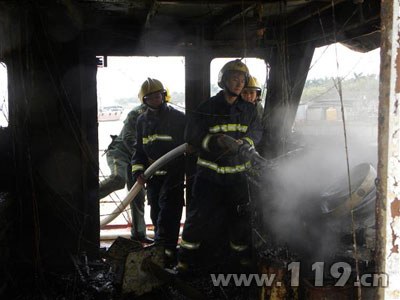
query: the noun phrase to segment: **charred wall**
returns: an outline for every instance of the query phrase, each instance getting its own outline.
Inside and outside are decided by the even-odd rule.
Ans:
[[[42,271],[41,267],[58,268],[70,265],[70,255],[84,250],[93,254],[97,251],[99,239],[97,188],[98,184],[97,154],[96,62],[93,54],[85,52],[83,39],[79,31],[66,14],[60,9],[42,10],[40,5],[30,2],[9,3],[2,3],[2,15],[1,54],[8,67],[9,93],[9,129],[10,143],[4,151],[13,155],[11,169],[15,174],[11,187],[15,192],[12,200],[14,205],[14,225],[15,241],[10,245],[17,267],[14,271],[21,269],[30,271],[20,273],[30,277],[32,271],[37,275]],[[9,176],[2,171],[1,177]]]
[[[353,17],[354,4],[342,3],[336,14],[337,18],[332,23],[332,10],[327,10],[319,16],[311,14],[309,18],[296,23],[289,24],[296,16],[271,19],[264,34],[255,42],[248,42],[246,50],[237,24],[230,28],[231,34],[224,30],[215,35],[207,24],[180,24],[169,19],[167,26],[161,21],[148,29],[139,19],[113,17],[104,12],[100,14],[74,6],[52,4],[48,1],[3,1],[1,5],[0,32],[0,58],[8,64],[10,124],[8,129],[0,133],[0,160],[4,160],[7,172],[0,173],[2,191],[14,191],[15,241],[12,245],[15,261],[29,261],[27,265],[21,263],[20,267],[36,267],[36,272],[41,265],[58,266],[69,265],[69,254],[84,250],[95,253],[99,244],[98,170],[96,75],[95,55],[184,55],[186,59],[186,105],[188,113],[209,96],[209,64],[214,57],[233,56],[255,56],[265,59],[271,67],[265,113],[265,140],[263,146],[273,153],[282,151],[284,139],[290,132],[315,47],[339,40],[354,44],[355,39],[369,34],[377,29],[379,8],[378,1],[365,1],[364,10]],[[369,48],[374,47],[376,39],[372,39]],[[356,43],[363,44],[363,38],[358,38]],[[237,37],[234,42],[226,37]],[[335,36],[335,30],[342,30]]]

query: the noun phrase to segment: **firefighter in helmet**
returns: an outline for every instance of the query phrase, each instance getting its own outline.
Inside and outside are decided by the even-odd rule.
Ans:
[[[142,104],[132,109],[124,121],[123,128],[118,136],[112,136],[112,141],[106,151],[107,162],[112,174],[107,178],[100,182],[99,187],[99,199],[103,198],[115,191],[124,188],[126,184],[129,190],[133,185],[133,181],[131,171],[131,159],[133,152],[133,146],[136,140],[136,122],[139,116],[146,111],[146,106]],[[146,236],[146,226],[144,218],[144,211],[145,193],[142,189],[130,204],[132,216],[131,233],[131,240],[137,240],[143,243],[152,243],[153,241]]]
[[[243,90],[241,94],[242,99],[255,105],[260,119],[261,121],[263,114],[263,107],[261,104],[261,93],[262,91],[261,86],[258,81],[255,77],[250,75],[249,80],[247,85]]]
[[[185,272],[194,261],[202,243],[208,234],[213,231],[211,225],[216,220],[225,220],[224,225],[229,229],[229,246],[238,263],[249,257],[249,243],[250,227],[249,216],[238,212],[237,208],[248,203],[248,193],[245,173],[250,167],[250,162],[242,160],[237,153],[232,153],[227,147],[223,141],[225,134],[235,139],[240,146],[253,147],[259,142],[262,132],[261,126],[255,106],[241,98],[241,93],[248,83],[249,79],[249,71],[246,65],[239,60],[234,60],[225,64],[218,75],[218,86],[224,90],[200,104],[196,111],[190,115],[185,133],[185,139],[189,144],[198,149],[197,167],[193,187],[193,193],[184,227],[179,253],[177,270]]]
[[[146,168],[156,160],[171,150],[182,144],[185,125],[185,117],[183,113],[173,108],[166,103],[167,91],[162,83],[158,79],[148,78],[142,85],[139,94],[139,98],[147,108],[146,112],[139,117],[137,123],[137,139],[134,149],[134,154],[132,158],[132,170],[133,178],[143,185],[147,186],[147,196],[151,209],[151,217],[155,230],[155,244],[160,245],[165,247],[165,254],[170,258],[174,257],[179,233],[180,222],[184,200],[183,196],[184,176],[184,159],[183,155],[175,159],[166,165],[162,170],[158,170],[152,178],[145,180],[143,173]]]

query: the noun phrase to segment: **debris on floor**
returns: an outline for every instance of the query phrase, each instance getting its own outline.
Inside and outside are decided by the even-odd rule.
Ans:
[[[145,266],[151,264],[157,266],[162,269],[164,266],[164,251],[162,247],[148,247],[141,249],[137,249],[128,254],[124,266],[124,274],[122,284],[122,293],[124,294],[133,293],[138,296],[142,295],[151,291],[156,288],[159,288],[163,282],[158,278],[152,274],[151,269]]]

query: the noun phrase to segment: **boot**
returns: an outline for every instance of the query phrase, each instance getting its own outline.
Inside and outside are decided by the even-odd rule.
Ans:
[[[131,236],[130,240],[131,239],[132,240],[141,242],[143,244],[150,244],[154,243],[154,240],[146,236]]]

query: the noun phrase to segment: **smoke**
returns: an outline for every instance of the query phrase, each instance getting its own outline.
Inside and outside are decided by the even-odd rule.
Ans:
[[[323,216],[321,206],[323,193],[340,180],[347,179],[347,173],[346,156],[342,123],[337,121],[333,126],[322,128],[313,127],[314,135],[310,131],[305,135],[294,135],[292,141],[296,145],[302,145],[302,151],[294,157],[283,159],[276,170],[266,173],[263,179],[264,184],[260,194],[260,200],[263,208],[264,234],[271,237],[276,246],[288,245],[291,249],[300,254],[306,255],[315,259],[322,259],[328,255],[333,253],[340,242],[341,235],[329,229],[326,218]],[[373,127],[367,129],[356,126],[348,127],[348,144],[350,169],[361,163],[368,163],[376,168],[377,153],[376,138]],[[344,190],[349,186],[343,186]],[[308,131],[303,128],[303,132]]]

